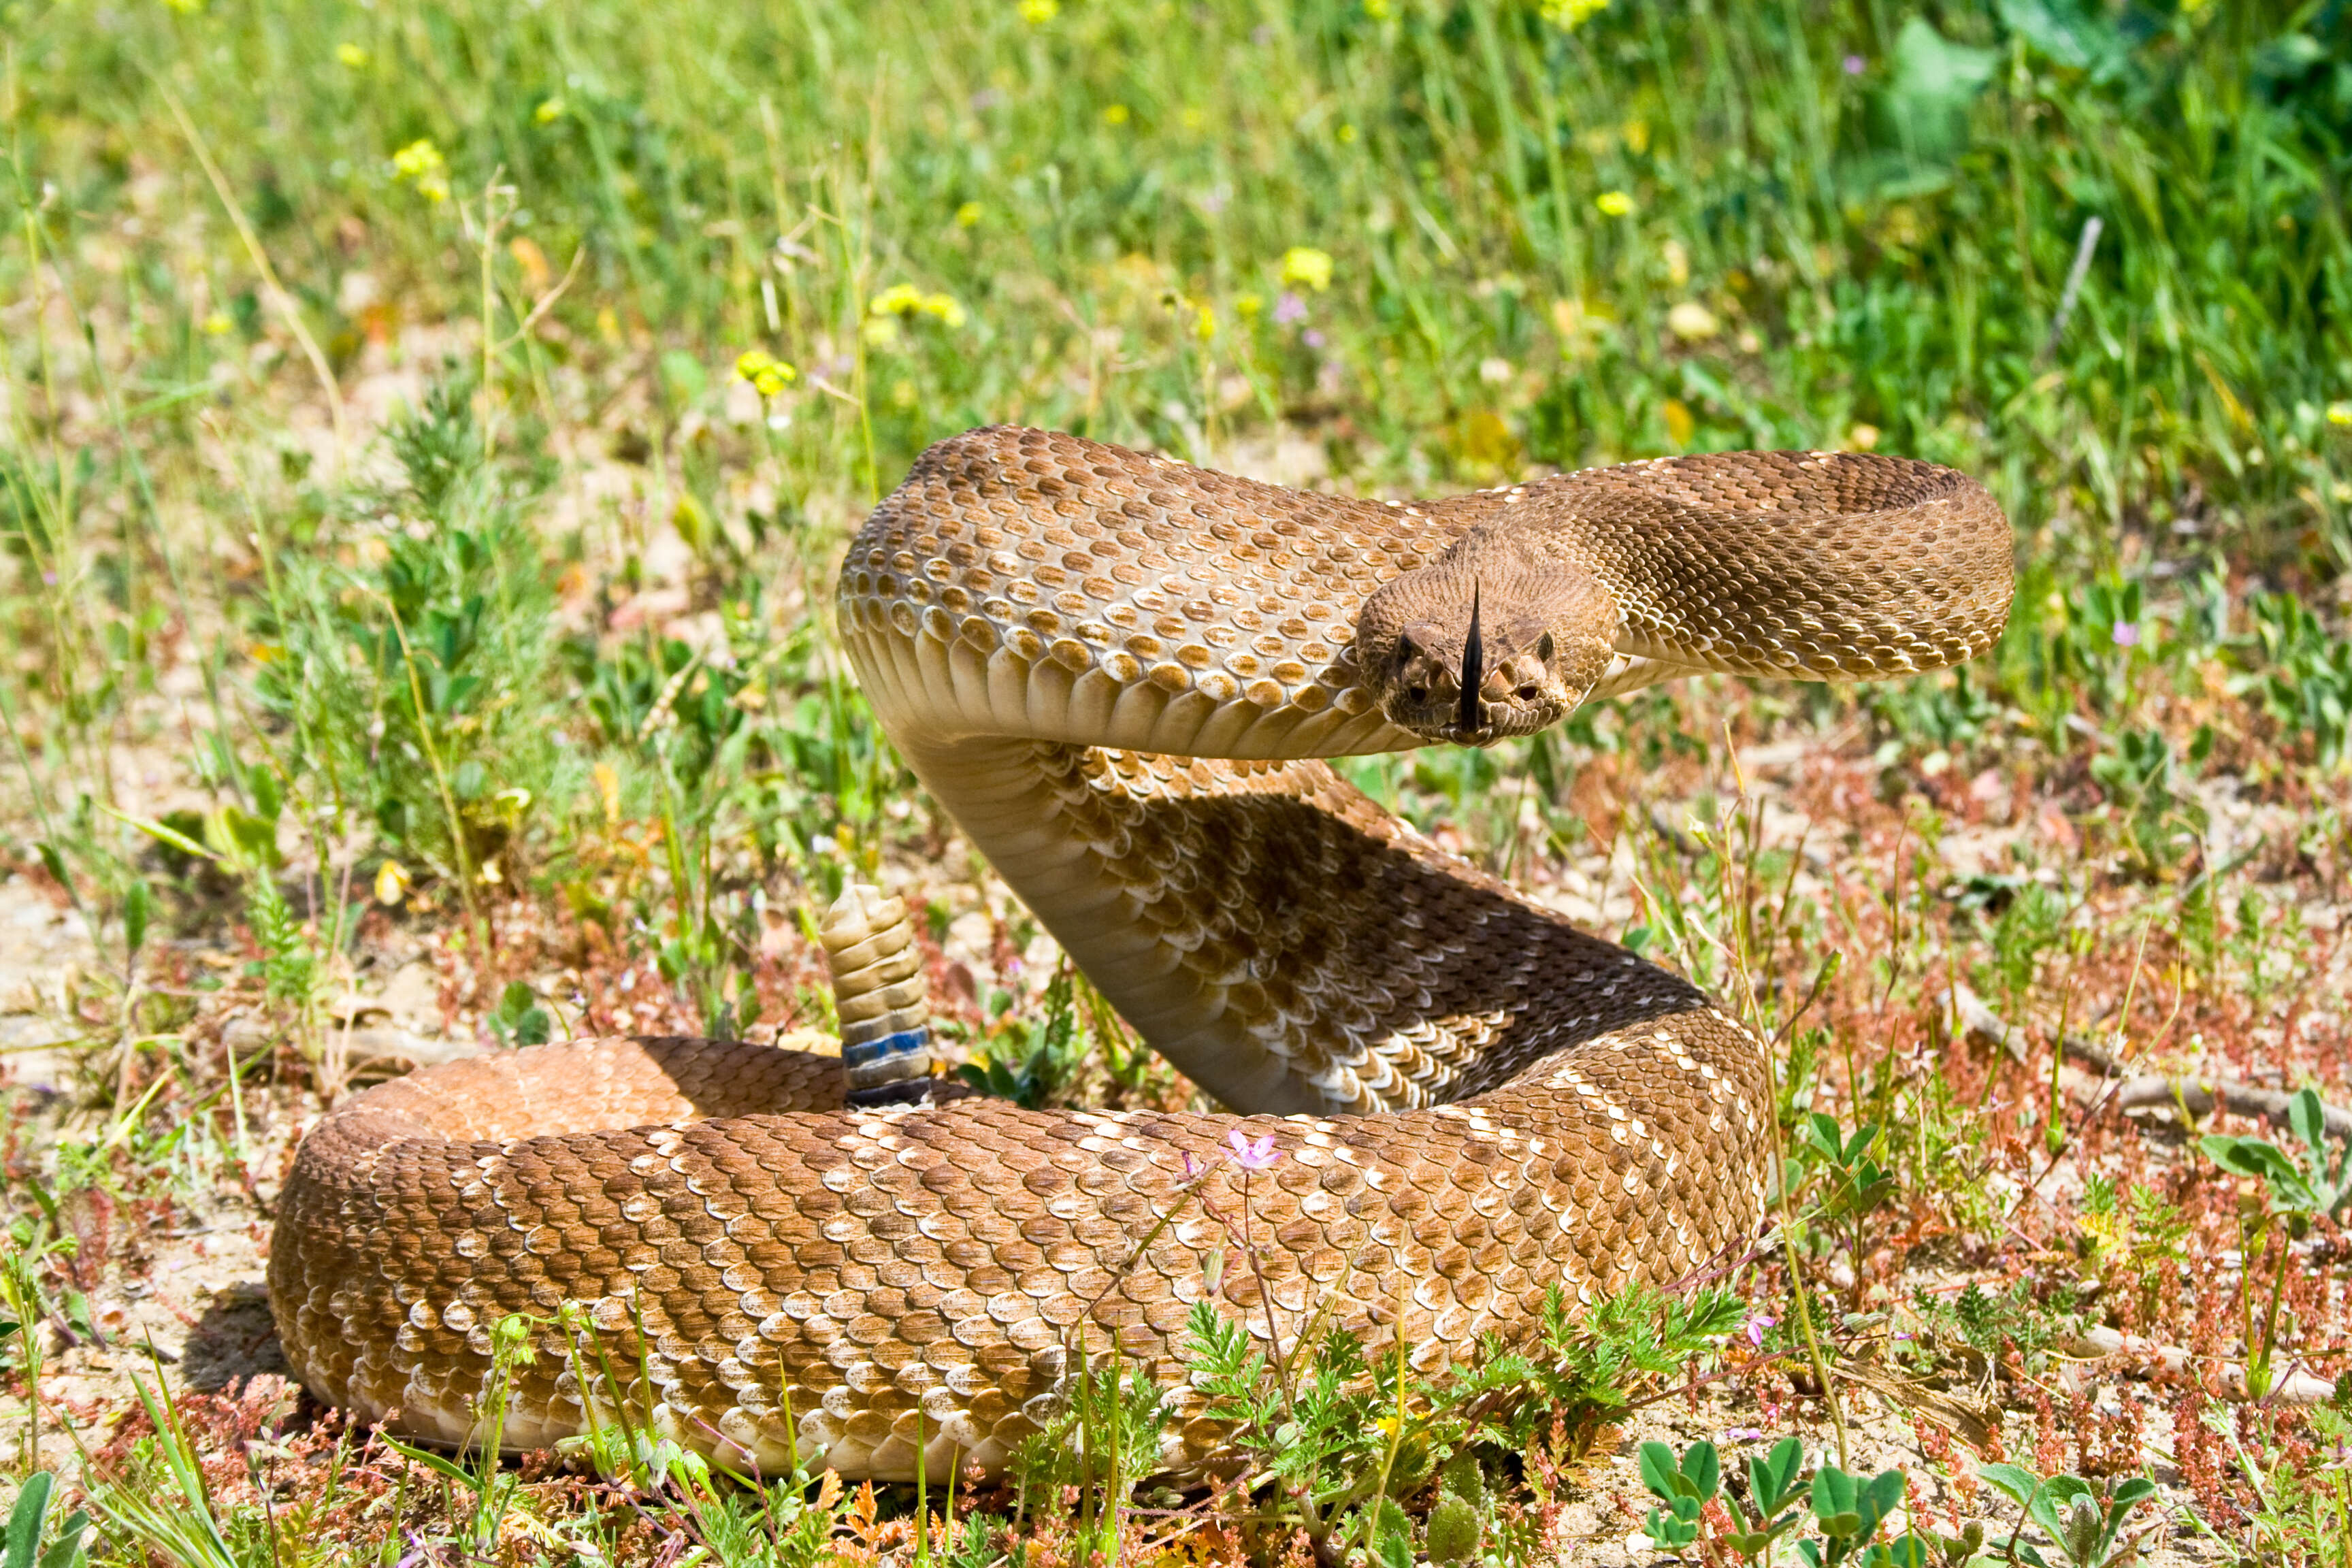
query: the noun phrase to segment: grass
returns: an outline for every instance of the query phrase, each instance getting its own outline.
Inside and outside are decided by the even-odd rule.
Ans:
[[[2067,1061],[2078,1036],[2135,1070],[2228,1076],[2346,1104],[2343,928],[2352,701],[2342,576],[2352,553],[2352,278],[2345,268],[2352,11],[2334,1],[1636,4],[1454,0],[511,8],[176,0],[102,9],[0,0],[0,859],[87,939],[37,1005],[69,1046],[62,1095],[12,1100],[1,1369],[26,1415],[12,1476],[70,1464],[99,1561],[182,1559],[134,1500],[150,1481],[203,1503],[206,1554],[274,1564],[482,1549],[522,1561],[1282,1559],[1306,1527],[1330,1554],[1529,1562],[1633,1531],[1734,1556],[1762,1510],[1677,1437],[1656,1476],[1612,1456],[1674,1408],[1812,1448],[1763,1488],[1832,1555],[2009,1541],[2063,1557],[2067,1510],[2153,1475],[2168,1531],[2251,1562],[2352,1562],[2339,1410],[2246,1399],[2246,1378],[2347,1371],[2343,1229],[2212,1140],[2288,1132],[2154,1127]],[[993,1090],[1050,1104],[1183,1100],[919,795],[874,728],[830,638],[830,570],[847,531],[928,440],[992,420],[1021,420],[1369,493],[1423,492],[1672,451],[1817,444],[1919,454],[1983,476],[2019,525],[2021,593],[2008,637],[1970,669],[1857,692],[1709,681],[1596,707],[1530,742],[1352,763],[1351,776],[1433,835],[1708,984],[1774,1045],[1788,1164],[1774,1246],[1735,1282],[1752,1311],[1730,1336],[1569,1326],[1505,1383],[1396,1388],[1341,1343],[1292,1346],[1296,1366],[1216,1369],[1278,1479],[1205,1494],[1156,1491],[1139,1444],[1155,1413],[1112,1365],[1074,1406],[1079,1438],[1009,1492],[913,1500],[806,1477],[748,1490],[633,1450],[615,1481],[540,1468],[458,1481],[250,1385],[140,1393],[114,1330],[160,1228],[262,1213],[292,1127],[364,1069],[346,999],[406,962],[431,974],[449,1028],[503,1040],[614,1030],[761,1031],[829,1024],[812,921],[848,879],[889,870],[923,904],[943,1029]],[[1873,1476],[1907,1441],[1903,1532],[1818,1509]],[[2186,1351],[2064,1369],[2086,1330]],[[1956,982],[2014,1025],[2008,1045],[1951,1027]],[[1276,1449],[1307,1397],[1317,1442]]]

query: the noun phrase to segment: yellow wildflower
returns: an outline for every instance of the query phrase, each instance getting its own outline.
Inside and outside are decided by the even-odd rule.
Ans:
[[[1051,21],[1058,15],[1058,0],[1021,0],[1017,10],[1023,21],[1033,26],[1039,26]]]
[[[1677,302],[1669,311],[1665,320],[1670,331],[1677,338],[1687,342],[1700,342],[1716,336],[1721,328],[1717,316],[1703,304],[1693,300]]]
[[[1630,215],[1634,207],[1629,194],[1620,190],[1611,190],[1600,194],[1595,199],[1595,206],[1603,215],[1613,217],[1621,217]]]
[[[445,202],[450,195],[446,161],[430,138],[418,140],[394,153],[393,161],[395,177],[412,182],[419,194],[434,204]]]
[[[546,126],[553,123],[563,116],[568,107],[561,97],[551,97],[541,101],[533,111],[534,122],[541,126]]]
[[[951,328],[961,326],[966,319],[964,309],[952,297],[943,293],[925,293],[910,284],[902,282],[891,286],[869,300],[866,336],[873,342],[890,342],[896,331],[875,331],[877,322],[889,323],[889,318],[928,315]]]
[[[1565,30],[1573,30],[1592,16],[1608,8],[1611,0],[1541,0],[1539,10],[1544,20]]]
[[[788,363],[780,361],[763,351],[754,349],[740,354],[735,366],[737,376],[752,384],[761,398],[773,397],[797,378],[796,367]]]
[[[234,323],[231,318],[225,312],[216,310],[206,315],[201,324],[201,329],[206,335],[216,336],[224,335],[232,331]]]
[[[1103,110],[1102,118],[1106,123],[1112,126],[1118,126],[1127,123],[1130,117],[1130,111],[1128,106],[1123,103],[1113,103]]]
[[[982,214],[982,205],[975,201],[966,201],[959,206],[955,215],[955,222],[959,227],[969,228],[975,226],[981,220]]]
[[[344,42],[337,47],[335,53],[340,63],[350,69],[357,70],[364,68],[369,62],[369,53],[362,47],[351,42]]]
[[[592,768],[592,777],[608,827],[617,826],[620,819],[622,803],[617,772],[608,763],[600,762]]]
[[[2329,424],[2341,427],[2352,427],[2352,401],[2335,401],[2328,405],[2325,415]]]
[[[1332,279],[1334,263],[1331,257],[1321,249],[1306,247],[1295,247],[1286,250],[1283,258],[1281,278],[1284,284],[1299,284],[1319,292],[1328,289]]]
[[[398,862],[388,859],[382,864],[374,879],[374,894],[378,902],[389,906],[397,906],[403,901],[411,880],[409,875]]]

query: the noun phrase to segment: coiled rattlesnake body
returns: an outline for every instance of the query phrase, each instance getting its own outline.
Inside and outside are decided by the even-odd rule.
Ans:
[[[1424,1369],[1529,1320],[1554,1284],[1583,1301],[1635,1279],[1675,1280],[1742,1240],[1759,1219],[1769,1100],[1759,1046],[1691,984],[1588,934],[1441,851],[1340,780],[1321,758],[1531,731],[1590,696],[1699,669],[1855,679],[1936,667],[1982,652],[2004,623],[2011,579],[2007,524],[1981,488],[1929,464],[1842,454],[1731,454],[1630,465],[1419,504],[1367,502],[1272,488],[1065,436],[992,427],[934,446],[854,539],[840,576],[840,633],[875,711],[919,778],[1143,1037],[1243,1117],[1025,1110],[998,1100],[846,1109],[838,1060],[705,1040],[600,1040],[457,1062],[355,1096],[309,1135],[281,1200],[269,1283],[288,1356],[319,1395],[444,1442],[469,1437],[500,1318],[532,1313],[540,1355],[517,1372],[503,1440],[530,1448],[621,1413],[733,1465],[773,1472],[793,1458],[882,1479],[995,1464],[1049,1409],[1077,1333],[1173,1383],[1183,1321],[1243,1201],[1226,1136],[1270,1137],[1281,1158],[1250,1179],[1264,1283],[1285,1336],[1321,1308],[1376,1347],[1400,1333]],[[1178,1394],[1165,1460],[1197,1463],[1219,1431]],[[1264,1336],[1258,1270],[1223,1267],[1221,1309]],[[610,1352],[589,1362],[556,1316],[568,1302]]]

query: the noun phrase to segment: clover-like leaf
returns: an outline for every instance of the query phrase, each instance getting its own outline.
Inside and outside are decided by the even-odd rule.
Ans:
[[[1747,1461],[1747,1471],[1754,1504],[1767,1519],[1805,1496],[1809,1485],[1798,1476],[1802,1465],[1802,1447],[1799,1439],[1793,1436],[1782,1439],[1766,1456],[1750,1456]]]
[[[1702,1502],[1713,1499],[1718,1491],[1720,1475],[1719,1458],[1716,1445],[1711,1441],[1702,1440],[1692,1445],[1683,1456],[1679,1469],[1685,1482]]]
[[[1906,1477],[1900,1469],[1889,1468],[1857,1488],[1857,1509],[1862,1523],[1856,1533],[1859,1540],[1867,1540],[1900,1503],[1906,1488]]]

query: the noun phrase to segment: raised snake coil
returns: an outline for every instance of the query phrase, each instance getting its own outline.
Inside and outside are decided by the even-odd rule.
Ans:
[[[1581,1302],[1635,1280],[1673,1282],[1740,1245],[1759,1221],[1770,1102],[1759,1045],[1691,984],[1570,925],[1433,846],[1318,760],[1423,743],[1388,721],[1354,642],[1367,596],[1475,536],[1537,547],[1601,584],[1615,659],[1598,691],[1700,669],[1853,679],[1943,665],[1984,650],[2004,622],[2011,578],[2007,525],[1982,489],[1952,471],[1895,458],[1798,453],[1672,458],[1406,506],[1298,493],[1055,434],[993,427],[934,446],[853,540],[839,581],[840,635],[875,711],[918,775],[1129,1021],[1194,1080],[1248,1116],[1026,1110],[996,1100],[846,1110],[841,1061],[767,1047],[689,1039],[597,1040],[456,1062],[368,1090],[331,1113],[305,1140],[279,1205],[269,1284],[288,1357],[317,1394],[430,1439],[467,1439],[502,1317],[531,1313],[539,1357],[517,1372],[503,1439],[527,1449],[624,1415],[734,1466],[773,1473],[791,1458],[887,1479],[994,1465],[1053,1408],[1076,1335],[1176,1384],[1185,1314],[1218,1276],[1220,1310],[1264,1336],[1259,1276],[1234,1249],[1244,1174],[1224,1158],[1229,1131],[1272,1137],[1281,1158],[1250,1181],[1251,1226],[1283,1335],[1323,1308],[1375,1348],[1400,1334],[1424,1370],[1528,1322],[1555,1284]],[[1164,1460],[1200,1463],[1222,1431],[1178,1388]],[[1186,1201],[1187,1166],[1212,1168]]]

